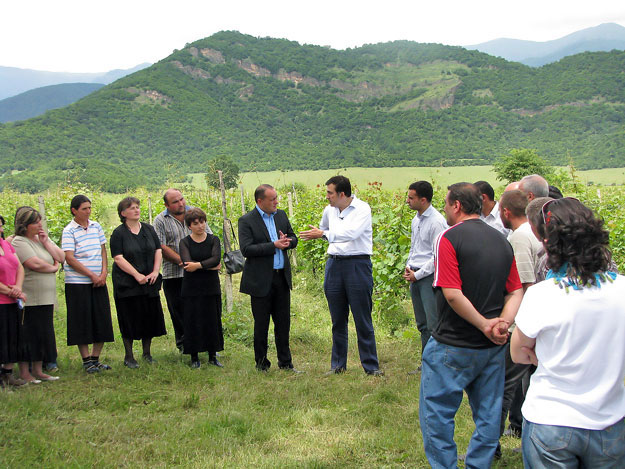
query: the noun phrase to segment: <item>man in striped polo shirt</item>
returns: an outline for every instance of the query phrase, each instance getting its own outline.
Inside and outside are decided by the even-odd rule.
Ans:
[[[94,373],[104,370],[111,370],[110,366],[100,362],[99,359],[104,343],[114,341],[109,298],[106,284],[107,268],[106,238],[100,224],[89,219],[91,212],[91,202],[85,195],[77,195],[71,201],[70,208],[74,219],[63,229],[62,240],[62,248],[66,256],[64,267],[65,275],[65,293],[67,309],[67,345],[77,345],[83,361],[83,367],[87,373]]]

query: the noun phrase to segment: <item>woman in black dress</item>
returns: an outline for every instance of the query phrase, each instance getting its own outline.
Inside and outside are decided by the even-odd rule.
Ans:
[[[221,292],[218,271],[220,267],[221,251],[219,237],[205,233],[206,221],[206,215],[200,208],[192,208],[185,213],[185,223],[192,233],[180,241],[179,250],[184,270],[181,295],[183,299],[184,309],[184,354],[191,354],[191,368],[200,368],[200,362],[198,356],[199,352],[209,352],[209,363],[219,367],[223,366],[217,359],[216,352],[223,350],[223,332],[221,320]]]
[[[159,273],[162,257],[160,242],[155,231],[151,225],[140,222],[140,201],[133,197],[127,197],[118,204],[118,212],[122,224],[113,231],[110,242],[111,254],[114,260],[112,275],[114,297],[119,325],[125,349],[124,365],[130,368],[138,368],[139,366],[133,355],[133,340],[141,340],[143,348],[143,359],[150,364],[154,362],[150,352],[152,337],[166,335],[164,319],[159,293],[162,281]]]

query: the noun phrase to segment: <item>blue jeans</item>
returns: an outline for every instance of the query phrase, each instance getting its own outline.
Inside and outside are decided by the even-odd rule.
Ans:
[[[433,469],[457,467],[457,449],[454,439],[454,419],[463,397],[463,389],[467,393],[476,428],[471,438],[465,460],[465,468],[485,469],[490,467],[499,440],[499,423],[501,411],[504,381],[504,348],[498,346],[485,349],[473,349],[456,347],[442,344],[432,337],[427,343],[422,360],[422,369],[419,410],[420,422],[426,456]]]
[[[436,304],[436,300],[434,290],[432,286],[433,282],[433,274],[432,274],[410,284],[410,290],[416,324],[421,336],[422,353],[430,337],[432,332],[436,326],[438,318]]]
[[[372,290],[373,286],[372,265],[370,259],[335,259],[329,258],[326,263],[324,289],[332,321],[332,335],[333,339],[331,365],[331,369],[346,369],[347,365],[348,337],[348,319],[350,308],[353,316],[357,335],[359,352],[361,363],[365,371],[371,372],[379,369],[374,331],[371,314],[372,310]]]
[[[525,468],[551,468],[562,469],[567,468],[616,469],[625,467],[625,420],[621,420],[603,430],[592,430],[568,427],[536,424],[523,419],[522,449]]]

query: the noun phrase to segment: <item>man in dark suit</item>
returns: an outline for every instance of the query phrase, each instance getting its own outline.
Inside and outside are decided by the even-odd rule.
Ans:
[[[256,207],[239,219],[238,226],[240,248],[246,258],[239,291],[251,295],[251,307],[254,318],[254,345],[256,368],[261,371],[267,371],[272,363],[267,358],[269,320],[273,317],[276,347],[279,368],[296,372],[293,366],[289,344],[290,320],[290,291],[292,287],[291,272],[287,250],[296,247],[298,240],[284,211],[277,209],[278,200],[276,191],[271,185],[263,184],[258,187],[255,192]]]

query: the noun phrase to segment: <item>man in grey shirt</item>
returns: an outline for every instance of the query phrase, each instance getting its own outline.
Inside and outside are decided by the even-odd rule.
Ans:
[[[403,277],[410,285],[410,289],[416,323],[421,336],[421,351],[423,351],[437,322],[437,313],[435,296],[433,287],[434,263],[434,243],[439,234],[448,227],[444,217],[431,205],[433,194],[433,187],[428,181],[419,181],[410,184],[406,201],[410,208],[417,211],[412,221],[411,228],[411,246]],[[420,370],[418,369],[410,374],[415,374]]]
[[[184,272],[179,254],[179,244],[182,239],[191,233],[189,228],[185,226],[184,219],[185,212],[192,207],[187,206],[183,195],[179,189],[170,188],[164,193],[163,198],[166,209],[155,218],[153,226],[159,238],[163,254],[163,288],[174,329],[177,348],[182,351],[184,330],[183,321],[184,315],[181,295],[182,279]],[[207,233],[212,234],[210,228],[206,225]]]

